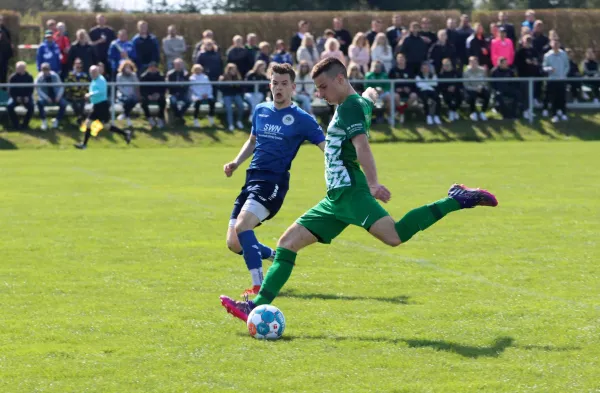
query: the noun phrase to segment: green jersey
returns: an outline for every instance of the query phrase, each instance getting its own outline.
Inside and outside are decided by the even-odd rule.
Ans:
[[[373,103],[357,94],[351,94],[337,108],[327,130],[325,153],[325,178],[328,192],[338,188],[367,185],[366,177],[360,168],[355,147],[350,139],[360,134],[369,135],[369,129],[372,115]]]

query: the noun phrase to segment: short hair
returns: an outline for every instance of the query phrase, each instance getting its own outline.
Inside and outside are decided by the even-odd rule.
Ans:
[[[330,77],[334,79],[337,75],[342,74],[347,80],[347,72],[346,68],[342,62],[338,59],[333,57],[329,57],[320,61],[314,66],[312,70],[311,77],[314,79],[321,75],[321,74],[325,74]]]
[[[286,63],[275,63],[271,65],[270,70],[270,77],[274,74],[285,75],[285,74],[289,75],[291,82],[294,83],[295,81],[296,74],[293,68],[290,64]]]
[[[420,26],[419,22],[414,21],[410,23],[410,28],[412,29],[417,27],[421,27]]]
[[[45,62],[41,64],[40,69],[43,70],[47,70],[51,71],[51,68],[49,63],[47,62]]]

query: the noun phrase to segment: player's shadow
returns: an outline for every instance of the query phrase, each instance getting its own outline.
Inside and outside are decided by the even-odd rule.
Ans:
[[[372,300],[389,303],[398,304],[412,304],[410,301],[410,297],[405,295],[401,295],[389,297],[365,296],[359,296],[328,293],[303,293],[297,292],[292,289],[289,289],[277,295],[280,297],[297,298],[295,299],[312,300],[316,299],[323,300],[346,300],[350,301],[363,300]]]

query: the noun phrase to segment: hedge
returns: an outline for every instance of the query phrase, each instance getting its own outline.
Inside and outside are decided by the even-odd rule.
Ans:
[[[3,15],[4,19],[3,25],[10,31],[12,43],[14,46],[14,54],[11,60],[11,70],[14,65],[18,59],[18,45],[20,41],[19,37],[20,29],[20,13],[13,11],[0,9],[0,15]]]
[[[230,46],[232,37],[237,34],[244,35],[253,32],[257,34],[260,41],[268,41],[273,45],[277,39],[283,39],[288,43],[293,34],[297,31],[297,22],[302,19],[311,22],[311,29],[316,35],[321,36],[326,28],[331,28],[333,16],[343,16],[346,28],[354,33],[360,30],[367,31],[370,27],[372,17],[378,17],[382,19],[385,27],[391,23],[392,12],[288,12],[286,13],[239,13],[223,15],[171,14],[106,14],[107,22],[116,30],[126,27],[131,39],[136,32],[136,22],[142,19],[149,23],[150,32],[156,35],[161,40],[166,34],[168,26],[172,24],[176,25],[179,33],[185,37],[188,47],[187,60],[189,61],[194,47],[201,37],[204,30],[209,29],[213,30],[217,44],[222,48],[226,49]],[[95,25],[95,15],[90,13],[79,13],[60,12],[56,13],[42,13],[41,17],[44,25],[49,18],[66,23],[70,36],[74,36],[76,30],[80,28],[89,29]],[[406,23],[424,16],[429,17],[432,21],[432,26],[445,26],[445,20],[449,17],[459,18],[460,12],[455,10],[446,10],[442,11],[422,11],[400,12]]]

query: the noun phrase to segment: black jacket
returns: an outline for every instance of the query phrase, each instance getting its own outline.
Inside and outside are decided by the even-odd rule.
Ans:
[[[573,77],[571,78],[577,77],[581,77],[582,75],[578,65],[572,60],[569,60],[569,71],[567,75],[567,77]],[[581,82],[576,82],[579,83]]]
[[[221,85],[220,87],[221,93],[222,91],[223,96],[228,96],[243,95],[244,91],[244,87],[240,84],[234,84],[232,85]],[[236,81],[229,81],[223,80],[223,82],[227,82],[231,83]]]
[[[448,42],[441,44],[441,42],[438,42],[430,48],[429,52],[428,57],[432,62],[434,66],[435,72],[437,74],[439,73],[442,67],[442,63],[443,59],[448,58],[452,61],[453,66],[456,68],[459,63],[455,47]]]
[[[267,77],[263,75],[254,73],[250,72],[252,73],[247,74],[246,77],[246,81],[268,81]],[[262,93],[266,95],[269,91],[269,86],[268,84],[259,85],[258,92]],[[247,93],[248,92],[254,92],[254,86],[250,85],[246,86],[245,85]]]
[[[468,64],[468,56],[466,46],[466,42],[469,37],[473,34],[473,29],[469,27],[467,28],[458,28],[456,31],[457,36],[456,37],[455,48],[457,55],[461,62],[461,64]]]
[[[460,89],[462,85],[462,82],[439,82],[439,88],[442,93],[446,91],[447,91],[450,86],[454,86],[456,90]],[[454,69],[450,71],[441,71],[438,75],[438,79],[455,79],[459,78],[459,74]]]
[[[436,33],[435,33],[431,31],[421,31],[419,34],[420,37],[424,37],[429,38],[431,42],[429,43],[425,43],[428,49],[437,42],[438,39]]]
[[[348,55],[349,44],[350,45],[352,41],[352,37],[348,30],[344,29],[340,29],[342,30],[336,31],[334,30],[335,34],[335,38],[339,41],[340,41],[340,49],[344,55]],[[342,39],[345,43],[343,45],[341,42]]]
[[[166,86],[162,85],[140,85],[140,93],[142,97],[146,98],[151,95],[157,93],[161,96],[165,96]],[[165,78],[159,71],[153,72],[146,71],[141,75],[140,80],[142,82],[164,82]]]
[[[302,39],[297,33],[295,34],[294,34],[290,41],[290,45],[289,49],[291,53],[295,55],[295,54],[300,46],[301,46]]]
[[[8,83],[31,83],[32,85],[31,87],[11,87],[9,90],[9,94],[11,98],[15,99],[18,97],[31,97],[33,93],[34,87],[33,89],[33,82],[34,82],[33,78],[29,73],[25,72],[25,73],[21,75],[16,73],[12,74],[9,78]]]
[[[583,71],[584,75],[589,77],[593,77],[597,76],[599,69],[598,64],[596,61],[592,60],[585,60],[583,63]]]
[[[105,62],[108,58],[108,52],[110,44],[117,38],[115,32],[111,27],[107,26],[104,27],[96,26],[89,31],[90,40],[93,42],[100,40],[103,34],[106,38],[106,41],[103,43],[99,43],[94,46],[94,50],[97,60]]]
[[[390,26],[386,31],[386,36],[390,45],[392,48],[396,48],[397,45],[401,36],[402,30],[401,28],[398,28],[394,26]]]
[[[176,71],[174,68],[167,73],[167,81],[175,84],[173,86],[169,86],[169,90],[170,94],[179,97],[183,97],[187,95],[189,90],[189,85],[177,85],[177,82],[185,81],[189,81],[189,74],[184,71]]]
[[[0,37],[0,63],[8,63],[9,59],[12,58],[13,54],[13,50],[11,44],[10,38],[4,34]]]
[[[89,68],[96,63],[101,59],[97,59],[96,54],[92,46],[88,44],[84,45],[77,43],[70,47],[68,54],[68,68],[70,71],[73,67],[74,60],[78,58],[82,60],[83,64],[83,70],[85,73],[89,73]]]
[[[201,53],[197,56],[196,63],[202,65],[205,73],[208,77],[210,81],[217,81],[219,77],[223,71],[223,64],[222,59],[218,51],[212,50],[214,51],[206,51]]]
[[[533,48],[526,48],[522,47],[517,50],[515,56],[514,65],[517,71],[518,77],[522,77],[541,76],[541,65],[539,61],[539,53]],[[530,64],[526,61],[532,62],[536,61],[536,64]]]
[[[539,56],[540,64],[543,59],[545,52],[543,52],[544,48],[548,46],[549,44],[549,38],[546,36],[542,34],[536,35],[534,33],[532,43],[533,48],[537,51],[537,52]]]
[[[396,52],[403,53],[406,58],[407,63],[421,63],[427,59],[428,51],[428,46],[423,40],[420,36],[416,36],[412,34],[405,38],[403,42]]]
[[[468,57],[473,56],[478,57],[479,65],[484,66],[491,68],[492,64],[491,60],[490,43],[485,37],[480,37],[476,35],[471,35],[467,40],[466,44],[468,47],[467,51]]]
[[[241,48],[235,47],[231,47],[227,52],[227,62],[236,64],[238,70],[241,75],[246,75],[250,70],[254,64],[254,60],[251,56],[251,52],[245,47]]]
[[[499,81],[492,81],[491,85],[493,89],[500,93],[509,93],[519,88],[519,84],[514,82],[510,83]],[[499,79],[504,78],[511,78],[516,76],[513,70],[509,68],[505,69],[501,69],[500,67],[497,67],[492,70],[491,74],[491,78]]]
[[[412,93],[417,89],[414,83],[402,82],[403,81],[414,80],[414,76],[409,68],[399,69],[397,66],[392,68],[388,74],[389,79],[396,80],[395,87],[396,92],[400,93],[405,94],[403,91],[405,87],[409,87]]]

